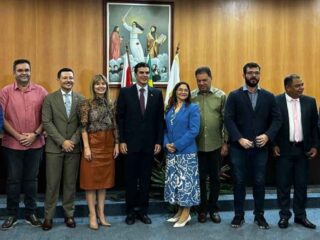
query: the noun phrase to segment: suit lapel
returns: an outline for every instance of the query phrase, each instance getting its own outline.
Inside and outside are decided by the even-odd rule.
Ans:
[[[68,116],[67,115],[65,106],[63,98],[61,91],[62,90],[58,90],[55,95],[55,100],[57,104],[57,108],[59,109],[59,112],[63,113],[64,116],[67,120],[68,118]]]
[[[142,117],[142,115],[140,107],[140,102],[137,88],[136,84],[134,85],[130,88],[131,93],[130,94],[132,97],[133,95],[134,106],[136,106],[136,111],[138,111]]]
[[[72,101],[70,113],[69,119],[71,119],[73,116],[74,115],[76,114],[76,107],[79,100],[78,95],[76,93],[72,92]]]
[[[306,120],[307,113],[306,115],[306,104],[305,99],[302,95],[300,98],[300,106],[301,116],[301,120],[302,134],[304,138],[304,130],[303,125],[304,127],[307,121]]]
[[[243,91],[242,87],[240,90],[243,100],[249,108],[250,109],[253,111],[252,105],[249,97],[247,91]]]
[[[154,95],[152,88],[149,88],[148,86],[148,93],[147,100],[146,111],[144,112],[147,112],[150,107],[151,106],[153,101]]]

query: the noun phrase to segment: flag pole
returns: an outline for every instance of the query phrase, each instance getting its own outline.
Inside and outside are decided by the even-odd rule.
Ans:
[[[130,70],[130,78],[132,82],[132,74],[130,61],[129,54],[128,42],[127,41],[125,48],[126,46],[126,52],[128,61],[128,65]]]
[[[175,54],[178,54],[180,49],[180,43],[179,41],[176,49]]]

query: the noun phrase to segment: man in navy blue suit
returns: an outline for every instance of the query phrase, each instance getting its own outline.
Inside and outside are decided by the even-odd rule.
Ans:
[[[121,88],[117,104],[117,116],[120,140],[120,149],[121,153],[126,155],[125,165],[126,199],[127,214],[126,221],[128,225],[134,224],[136,218],[147,224],[151,224],[151,219],[147,216],[147,212],[149,200],[149,190],[152,166],[154,155],[160,153],[163,136],[164,109],[162,91],[148,86],[148,78],[150,70],[148,64],[141,62],[136,65],[134,69],[137,83],[131,87],[127,88]]]
[[[244,222],[244,206],[246,191],[246,178],[252,176],[253,188],[255,223],[262,229],[267,229],[270,227],[264,217],[265,178],[265,174],[268,155],[268,145],[275,137],[281,125],[281,116],[273,94],[263,89],[258,85],[260,78],[260,66],[255,63],[247,63],[243,68],[243,76],[245,83],[242,87],[230,93],[226,103],[225,112],[225,126],[229,134],[230,148],[230,154],[233,172],[234,188],[234,205],[235,215],[231,223],[232,227],[237,228],[241,227]]]
[[[276,163],[277,171],[277,188],[278,202],[280,210],[280,219],[277,225],[281,228],[288,228],[288,221],[292,214],[290,211],[290,195],[291,185],[294,185],[293,209],[295,222],[313,230],[317,227],[307,219],[305,208],[306,208],[307,194],[308,169],[309,161],[317,155],[317,149],[319,145],[317,124],[318,118],[316,100],[311,97],[303,95],[304,85],[303,80],[297,74],[290,74],[284,80],[284,84],[286,92],[276,97],[276,101],[280,109],[283,121],[274,143],[273,152],[275,157],[277,157]]]

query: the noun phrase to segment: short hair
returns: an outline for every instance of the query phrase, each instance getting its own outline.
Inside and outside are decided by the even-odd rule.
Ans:
[[[298,79],[300,79],[300,76],[296,74],[291,74],[287,76],[286,76],[284,80],[284,87],[287,87],[291,85],[293,81],[293,80]]]
[[[212,76],[210,68],[206,66],[201,67],[197,68],[195,72],[195,76],[199,75],[197,74],[201,74],[206,73],[211,79],[212,77]]]
[[[57,74],[57,78],[60,79],[62,71],[63,72],[72,72],[74,74],[73,70],[70,68],[63,68],[59,70]]]
[[[31,64],[29,60],[25,59],[16,59],[13,64],[13,71],[17,70],[16,69],[16,66],[20,64],[27,63],[29,66],[31,71]]]
[[[253,62],[250,62],[246,64],[243,66],[243,73],[246,74],[247,68],[259,68],[260,71],[261,69],[261,68],[257,63]]]
[[[148,67],[149,69],[149,65],[147,63],[143,62],[139,62],[139,63],[135,65],[134,69],[134,73],[137,74],[138,70],[138,68],[144,67]]]

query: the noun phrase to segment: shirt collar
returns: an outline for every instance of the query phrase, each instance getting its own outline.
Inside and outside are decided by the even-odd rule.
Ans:
[[[211,86],[208,92],[209,93],[214,93],[215,91],[215,89]],[[200,94],[204,94],[202,92],[201,93],[198,87],[195,91],[196,95]]]
[[[30,91],[34,89],[35,89],[35,87],[33,83],[29,82],[29,85],[28,83],[27,87],[25,91]],[[18,85],[15,81],[14,84],[14,90],[20,90]]]
[[[148,92],[148,85],[147,85],[143,87],[139,86],[141,85],[136,84],[137,89],[138,93],[140,93],[140,89],[142,88],[146,91],[143,92],[146,93]]]
[[[242,87],[243,91],[248,91],[248,87],[247,84],[244,84],[243,89]],[[261,90],[260,84],[259,86],[258,84],[256,89],[258,90]]]
[[[72,90],[69,92],[68,93],[64,91],[61,89],[60,89],[63,96],[66,94],[68,94],[72,95]]]
[[[295,99],[291,97],[286,93],[285,94],[286,100],[287,102],[291,102],[295,100],[296,101],[300,102],[300,98]]]

